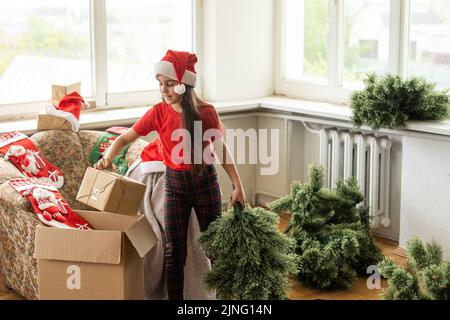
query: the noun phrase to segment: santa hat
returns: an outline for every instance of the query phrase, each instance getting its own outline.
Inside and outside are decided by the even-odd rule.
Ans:
[[[195,64],[197,61],[197,57],[195,54],[187,52],[168,50],[166,54],[161,61],[157,62],[154,67],[154,73],[156,78],[159,75],[164,75],[170,78],[178,81],[178,85],[175,87],[175,91],[177,94],[181,94],[185,92],[185,84],[190,86],[195,87],[197,75],[195,69]]]
[[[83,98],[76,92],[74,91],[61,99],[57,107],[50,104],[45,107],[44,113],[56,116],[67,120],[71,126],[72,130],[76,132],[79,130],[79,119],[82,108],[86,105]]]

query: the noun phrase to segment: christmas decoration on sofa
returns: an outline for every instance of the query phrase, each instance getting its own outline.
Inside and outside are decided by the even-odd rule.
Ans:
[[[64,178],[61,170],[46,160],[40,151],[26,135],[20,132],[14,131],[0,135],[0,154],[4,154],[4,159],[7,160],[17,167],[26,177],[35,177],[51,183],[57,188],[61,188],[64,183]]]
[[[204,248],[207,255],[213,258],[212,270],[205,275],[204,283],[208,289],[217,289],[217,294],[220,299],[286,299],[286,291],[289,285],[288,278],[288,273],[297,273],[297,258],[294,253],[295,245],[294,241],[278,231],[278,216],[273,213],[262,208],[252,208],[248,205],[243,208],[240,204],[236,204],[210,225],[207,230],[199,236],[198,243]]]
[[[86,109],[88,106],[78,92],[75,91],[70,93],[65,96],[59,101],[58,106],[51,104],[47,104],[40,114],[49,115],[66,120],[70,127],[73,132],[78,132],[80,125],[79,121],[80,115],[82,109]],[[58,128],[51,128],[54,129],[60,129]]]
[[[92,229],[92,226],[85,220],[76,214],[70,207],[64,198],[53,185],[36,178],[26,178],[22,179],[13,179],[9,181],[9,185],[19,193],[20,193],[21,197],[27,197],[31,204],[34,211],[37,215],[38,219],[44,224],[53,227],[62,228],[85,229]]]
[[[88,158],[91,165],[93,165],[99,161],[104,155],[106,151],[111,145],[114,140],[121,134],[125,132],[129,128],[123,127],[112,127],[107,129],[103,135],[100,138],[92,150]],[[116,167],[118,173],[123,175],[127,172],[128,168],[125,158],[126,153],[131,144],[126,145],[128,146],[123,147],[119,154],[114,158],[112,162]]]
[[[434,241],[425,245],[419,238],[414,238],[407,242],[407,264],[406,268],[401,267],[387,257],[379,264],[379,268],[382,275],[388,279],[388,288],[384,292],[384,298],[387,300],[416,300],[420,299],[433,300],[450,300],[450,262],[442,260],[442,249],[440,245]]]
[[[273,202],[268,205],[271,210],[278,213],[290,210],[291,216],[286,233],[290,234],[296,242],[296,251],[299,256],[299,271],[297,275],[299,280],[309,287],[320,289],[344,289],[350,287],[357,274],[366,274],[367,268],[381,260],[382,256],[379,249],[375,246],[370,231],[370,220],[368,208],[361,205],[364,198],[355,179],[343,180],[338,181],[336,190],[324,189],[324,168],[319,166],[311,166],[310,171],[310,183],[302,184],[296,181],[292,184],[290,194]]]
[[[362,90],[353,92],[350,100],[353,113],[352,119],[355,125],[359,126],[366,124],[375,129],[382,127],[389,128],[399,128],[404,126],[406,120],[439,120],[444,119],[450,115],[450,98],[447,94],[447,90],[441,91],[435,90],[436,84],[428,82],[424,79],[420,78],[413,78],[409,80],[403,80],[399,75],[389,75],[382,77],[372,72],[364,81],[366,87]]]

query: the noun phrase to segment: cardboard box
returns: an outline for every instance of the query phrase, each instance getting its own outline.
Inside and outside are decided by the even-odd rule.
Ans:
[[[85,110],[91,110],[96,109],[96,100],[92,99],[90,100],[88,100],[86,101],[87,107]]]
[[[110,171],[100,170],[88,167],[80,186],[76,199],[81,202],[86,204],[101,211],[130,215],[137,215],[144,196],[146,186],[144,184]]]
[[[81,94],[81,82],[78,82],[73,84],[63,85],[52,84],[52,95],[51,102],[56,106],[58,105],[60,100],[65,96],[75,91]]]
[[[85,211],[77,210],[78,214],[91,223],[95,230],[83,230],[52,228],[41,225],[37,226],[35,236],[35,247],[34,256],[37,260],[38,274],[38,299],[144,299],[143,260],[144,255],[153,247],[157,240],[152,228],[145,216],[130,216],[94,211]]]
[[[67,120],[63,118],[48,114],[43,114],[39,113],[38,115],[37,122],[37,130],[72,130],[71,126]]]

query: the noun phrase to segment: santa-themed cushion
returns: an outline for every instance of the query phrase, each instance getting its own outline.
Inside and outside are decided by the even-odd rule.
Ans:
[[[82,130],[78,134],[78,135],[80,142],[83,147],[83,155],[87,162],[87,160],[91,151],[94,147],[104,132],[100,131]],[[142,139],[138,139],[133,143],[131,144],[125,156],[125,160],[129,168],[133,164],[135,160],[139,158],[143,149],[148,143],[148,142]]]
[[[112,127],[107,129],[106,129],[91,151],[88,158],[89,164],[92,166],[105,156],[105,154],[112,144],[121,134],[125,132],[129,128],[123,127]],[[128,166],[126,162],[125,156],[129,148],[130,144],[128,144],[120,150],[119,154],[112,160],[115,171],[123,176],[128,170]]]
[[[37,178],[22,178],[20,179],[13,179],[9,181],[9,184],[19,195],[18,201],[21,197],[26,197],[31,204],[33,210],[36,214],[40,222],[50,227],[80,229],[92,229],[92,226],[84,219],[77,214],[70,206],[54,185]]]
[[[59,190],[61,193],[67,200],[70,205],[77,209],[88,209],[89,207],[83,205],[79,205],[75,199],[85,171],[87,167],[86,159],[83,154],[83,148],[76,133],[66,130],[49,130],[36,133],[31,138],[39,148],[44,156],[51,162],[58,166],[64,174],[65,181],[63,187]]]
[[[60,189],[64,183],[64,176],[60,169],[46,159],[39,149],[31,139],[23,133],[17,131],[13,131],[0,134],[0,153],[4,155],[4,160],[8,161],[12,164],[26,177],[33,177],[47,181]]]

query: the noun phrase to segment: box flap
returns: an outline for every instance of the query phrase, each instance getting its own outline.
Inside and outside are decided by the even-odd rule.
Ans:
[[[145,216],[140,216],[137,222],[128,227],[125,231],[126,235],[141,258],[143,258],[148,251],[156,244],[157,240],[156,235],[151,226],[149,222]]]
[[[139,216],[130,216],[98,211],[78,210],[74,211],[86,220],[92,225],[94,229],[107,230],[111,230],[124,231],[130,226],[138,220]]]
[[[90,262],[96,263],[119,264],[121,257],[122,234],[120,231],[102,230],[88,230],[64,229],[54,228],[38,225],[35,234],[35,245],[34,258],[39,259]]]

